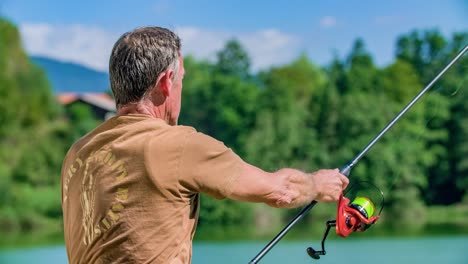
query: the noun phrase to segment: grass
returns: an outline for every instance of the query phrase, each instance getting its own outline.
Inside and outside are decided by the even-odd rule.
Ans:
[[[428,207],[427,212],[427,224],[451,224],[463,226],[468,226],[468,205],[464,204],[459,205],[443,206],[434,206]]]
[[[412,223],[401,223],[396,219],[383,219],[364,233],[352,234],[356,238],[383,237],[411,237],[457,235],[468,235],[468,205],[451,205],[449,206],[431,206],[426,209],[426,219],[425,223],[421,223],[417,222],[420,219],[413,219],[418,225],[412,225]],[[195,241],[208,241],[259,240],[265,241],[273,238],[285,225],[273,228],[270,233],[258,235],[253,225],[248,227],[242,226],[233,226],[229,227],[213,226],[200,226],[197,230],[195,237]],[[43,245],[63,244],[63,235],[61,231],[47,232],[43,230],[25,233],[4,233],[0,232],[0,248],[23,247]],[[319,211],[313,213],[310,219],[302,220],[295,226],[291,230],[284,238],[284,240],[317,240],[321,239],[325,230],[325,221],[334,215],[321,216]],[[328,239],[340,239],[332,229]]]

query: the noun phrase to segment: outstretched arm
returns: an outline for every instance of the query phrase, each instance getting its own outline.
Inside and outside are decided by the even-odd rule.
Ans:
[[[202,192],[219,199],[224,198],[253,202],[262,202],[274,207],[292,208],[304,205],[314,200],[321,202],[337,201],[342,191],[347,185],[349,181],[346,177],[339,173],[338,169],[323,169],[309,174],[295,169],[285,168],[272,173],[266,172],[244,161],[230,149],[226,147],[223,143],[201,133],[192,133],[186,140],[185,147],[182,152],[181,162],[178,166],[180,184],[189,192]],[[156,153],[153,155],[164,155]]]
[[[345,189],[349,182],[348,178],[339,173],[339,169],[325,169],[319,170],[313,173],[305,173],[298,170],[287,168],[271,173],[266,172],[256,167],[244,162],[238,178],[228,198],[242,201],[257,202],[263,202],[271,206],[281,208],[293,208],[305,205],[313,200],[320,202],[330,202],[338,200],[343,189]]]

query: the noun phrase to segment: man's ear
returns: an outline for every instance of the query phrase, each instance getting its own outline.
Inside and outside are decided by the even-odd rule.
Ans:
[[[172,69],[168,69],[160,74],[157,81],[159,88],[165,97],[167,97],[170,95],[173,82],[174,71]]]

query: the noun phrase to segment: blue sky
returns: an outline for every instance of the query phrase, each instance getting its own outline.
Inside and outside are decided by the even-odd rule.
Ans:
[[[305,52],[315,64],[324,65],[330,61],[335,51],[342,58],[348,54],[354,40],[361,37],[378,65],[382,66],[392,62],[397,37],[415,29],[420,30],[437,29],[449,38],[455,32],[468,32],[468,0],[394,0],[390,1],[350,0],[311,0],[307,1],[261,0],[228,0],[224,1],[206,0],[195,1],[169,0],[150,1],[144,0],[125,1],[121,0],[87,1],[70,1],[0,0],[0,12],[19,27],[26,50],[32,55],[40,55],[82,64],[102,71],[106,71],[109,54],[113,44],[122,33],[140,26],[156,25],[170,28],[180,35],[183,41],[184,54],[193,54],[196,58],[213,59],[216,53],[228,39],[235,38],[241,42],[251,57],[254,70],[285,64],[297,57],[300,53]]]

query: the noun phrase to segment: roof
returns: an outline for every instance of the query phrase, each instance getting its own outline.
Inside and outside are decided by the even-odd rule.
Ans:
[[[77,101],[82,101],[92,105],[94,105],[106,110],[115,112],[116,108],[114,99],[109,95],[105,93],[58,93],[57,96],[59,102],[64,105],[68,105]]]

